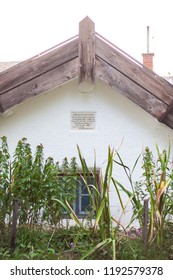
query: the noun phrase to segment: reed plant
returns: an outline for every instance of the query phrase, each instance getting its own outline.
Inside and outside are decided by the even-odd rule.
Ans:
[[[116,238],[117,230],[113,223],[113,220],[111,215],[110,204],[110,187],[112,175],[113,167],[113,163],[115,152],[109,145],[108,150],[107,162],[103,178],[101,175],[99,182],[97,179],[97,171],[96,158],[95,156],[93,176],[94,180],[94,185],[88,185],[87,180],[90,171],[83,156],[82,156],[79,146],[78,148],[78,152],[82,169],[83,175],[83,179],[90,193],[91,208],[95,215],[94,231],[99,230],[101,237],[101,242],[91,249],[85,257],[86,257],[91,253],[98,249],[98,248],[106,246],[111,242],[112,248],[112,259],[116,259]],[[93,192],[90,191],[92,188]]]
[[[79,219],[70,205],[67,198],[65,203],[59,200],[54,199],[60,203],[79,227],[89,234],[99,234],[100,238],[100,242],[95,245],[95,244],[83,255],[81,259],[85,259],[97,251],[101,249],[106,248],[111,246],[111,258],[116,260],[116,248],[117,228],[114,223],[116,221],[111,217],[110,202],[110,185],[112,181],[113,159],[114,161],[115,151],[109,147],[108,148],[107,164],[106,165],[104,176],[100,176],[98,181],[98,176],[96,160],[96,155],[94,161],[94,166],[93,171],[89,168],[80,150],[79,146],[77,146],[81,167],[81,177],[84,183],[87,188],[90,198],[90,213],[89,217],[91,218],[91,212],[94,222],[91,228],[86,228],[85,224]],[[90,184],[89,178],[92,178],[93,184]]]
[[[131,226],[134,220],[138,220],[138,221],[142,229],[143,226],[143,202],[144,198],[149,199],[149,211],[148,244],[151,244],[155,239],[157,242],[157,244],[162,245],[163,241],[165,225],[167,221],[169,216],[173,217],[173,167],[172,162],[170,158],[171,152],[170,146],[169,144],[168,149],[160,150],[158,145],[156,143],[156,153],[157,157],[154,159],[153,153],[147,146],[142,155],[142,161],[141,170],[143,170],[141,179],[135,182],[133,179],[133,173],[139,161],[140,155],[131,169],[124,163],[119,153],[117,153],[119,159],[118,161],[114,160],[114,162],[122,167],[128,179],[127,187],[114,179],[113,180],[114,185],[116,186],[116,190],[120,189],[122,191],[127,195],[130,203],[131,203],[133,211],[132,217],[130,221],[129,226]],[[122,201],[122,203],[122,210],[126,209]]]
[[[164,230],[165,224],[168,219],[168,215],[172,215],[173,210],[173,187],[172,189],[173,183],[173,168],[172,163],[170,159],[170,144],[167,150],[160,150],[156,143],[157,157],[154,161],[153,154],[148,147],[145,150],[143,158],[143,164],[144,174],[143,172],[144,180],[144,184],[146,187],[146,191],[148,194],[150,202],[150,213],[148,237],[148,242],[151,243],[156,238],[158,245],[163,243]]]
[[[135,220],[138,220],[140,226],[142,227],[143,221],[143,207],[142,198],[143,192],[140,184],[136,183],[134,183],[133,176],[135,170],[141,156],[141,155],[138,156],[133,165],[131,169],[130,168],[127,164],[125,164],[119,152],[117,152],[117,159],[114,159],[114,164],[117,165],[121,166],[124,172],[127,179],[127,181],[126,185],[122,184],[122,182],[118,181],[114,178],[112,178],[112,180],[119,198],[120,204],[122,209],[122,213],[125,213],[126,208],[130,202],[132,207],[133,213],[131,218],[127,226],[127,228],[131,226]],[[125,203],[123,202],[121,192],[125,193],[128,197],[128,201]]]

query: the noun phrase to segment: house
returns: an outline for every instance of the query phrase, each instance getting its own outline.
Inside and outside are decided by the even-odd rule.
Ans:
[[[19,139],[26,137],[33,148],[41,142],[44,146],[45,156],[52,156],[58,161],[66,157],[70,158],[77,155],[77,144],[78,144],[89,166],[93,167],[94,157],[94,148],[96,152],[98,168],[104,170],[107,157],[107,149],[109,145],[119,150],[125,163],[132,166],[137,157],[146,146],[155,147],[155,141],[162,147],[167,146],[169,140],[173,143],[173,86],[167,81],[134,59],[95,31],[94,24],[90,18],[86,17],[79,23],[79,34],[60,44],[12,67],[0,73],[0,136],[6,135],[12,154]],[[111,189],[111,204],[113,215],[120,216],[121,212],[115,192]],[[118,180],[123,180],[127,184],[122,171],[116,169],[113,176]],[[125,216],[124,223],[128,220],[128,215]]]

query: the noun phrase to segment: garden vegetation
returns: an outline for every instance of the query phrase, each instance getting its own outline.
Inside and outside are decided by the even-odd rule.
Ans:
[[[124,162],[118,151],[108,147],[108,153],[105,171],[98,180],[97,163],[95,155],[92,171],[88,166],[79,147],[77,147],[81,171],[80,173],[76,158],[69,159],[65,158],[62,163],[56,162],[50,157],[44,160],[44,150],[41,144],[37,146],[34,155],[26,138],[21,139],[18,143],[13,156],[11,158],[8,147],[7,139],[4,135],[1,139],[0,154],[0,259],[173,259],[173,169],[170,146],[162,152],[156,144],[156,155],[147,147],[137,159],[132,169]],[[123,214],[128,206],[123,202],[122,193],[126,194],[133,211],[131,219],[126,229],[117,218],[112,215],[110,205],[110,186],[114,186]],[[79,219],[74,210],[73,206],[76,199],[76,183],[79,178],[85,183],[90,199],[90,207],[86,211],[84,219]],[[14,229],[13,220],[14,201],[18,201],[17,221],[15,250],[11,250],[10,245],[12,233]],[[127,186],[113,177],[113,170],[117,165],[122,168],[127,179]],[[143,234],[146,229],[144,222],[144,199],[148,200],[147,244],[143,242]],[[140,163],[142,174],[137,182],[133,180],[133,172]],[[138,220],[139,228],[133,228],[133,220]],[[88,178],[92,177],[92,183]]]

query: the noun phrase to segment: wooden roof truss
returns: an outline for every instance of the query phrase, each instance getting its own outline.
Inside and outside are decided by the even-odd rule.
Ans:
[[[27,99],[47,91],[77,77],[79,81],[79,89],[84,92],[92,91],[97,78],[102,80],[114,89],[118,89],[122,94],[138,105],[158,120],[173,129],[173,86],[166,80],[150,70],[97,33],[96,34],[94,24],[89,17],[85,17],[79,24],[79,35],[72,38],[46,51],[16,65],[0,74],[0,112],[1,114],[13,107],[23,102]]]

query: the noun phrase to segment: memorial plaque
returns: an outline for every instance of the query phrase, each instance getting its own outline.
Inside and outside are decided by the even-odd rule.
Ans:
[[[96,119],[96,112],[92,112],[78,111],[80,112],[74,111],[76,112],[71,112],[71,129],[74,130],[93,130],[95,129]]]

